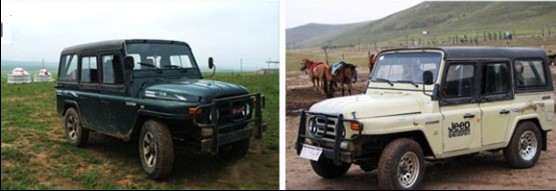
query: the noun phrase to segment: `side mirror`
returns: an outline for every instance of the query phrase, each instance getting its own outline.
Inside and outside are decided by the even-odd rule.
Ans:
[[[423,83],[422,87],[423,87],[422,91],[424,95],[431,96],[433,99],[434,91],[433,94],[427,94],[425,90],[425,85],[429,85],[433,84],[433,75],[432,71],[427,71],[423,72]],[[437,87],[436,85],[435,88]]]
[[[125,70],[133,70],[134,68],[134,64],[135,66],[134,58],[130,56],[126,56],[124,59],[124,66]]]
[[[213,69],[212,75],[210,76],[214,76],[215,74],[215,66],[213,62],[213,58],[211,57],[208,58],[208,63],[209,69]]]
[[[424,85],[429,85],[433,84],[434,78],[433,80],[433,75],[432,71],[427,71],[423,72],[423,81]]]
[[[208,59],[208,65],[209,69],[213,69],[214,65],[212,56],[211,58],[210,56]]]

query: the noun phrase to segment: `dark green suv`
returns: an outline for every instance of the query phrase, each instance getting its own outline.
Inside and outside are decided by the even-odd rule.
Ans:
[[[204,79],[188,44],[184,42],[161,40],[116,40],[91,43],[69,47],[62,50],[56,87],[57,101],[57,111],[65,117],[65,131],[69,142],[76,146],[82,146],[87,143],[89,131],[93,131],[122,139],[127,141],[137,137],[139,141],[139,151],[143,169],[154,179],[163,178],[171,173],[174,161],[174,145],[188,145],[203,151],[216,153],[221,157],[232,159],[242,158],[247,152],[251,137],[261,138],[266,128],[262,121],[262,115],[264,104],[264,97],[259,94],[250,94],[246,88],[238,85]],[[209,68],[214,69],[212,58],[209,58]]]

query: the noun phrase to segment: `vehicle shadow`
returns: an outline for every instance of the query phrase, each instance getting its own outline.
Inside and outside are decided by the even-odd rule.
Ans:
[[[265,167],[269,165],[264,163],[258,164],[261,158],[265,158],[265,154],[258,151],[259,143],[253,140],[250,150],[245,158],[237,160],[228,160],[219,158],[215,155],[208,153],[201,153],[187,147],[175,147],[174,165],[172,174],[166,179],[154,181],[149,179],[146,173],[142,170],[137,141],[130,141],[126,142],[116,138],[95,133],[91,133],[89,144],[84,148],[94,156],[103,161],[109,160],[114,164],[119,165],[125,165],[126,169],[122,171],[140,179],[148,180],[155,185],[181,188],[185,186],[197,187],[224,188],[242,188],[243,184],[249,187],[260,183],[248,181],[267,181],[275,176],[276,181],[274,184],[262,182],[262,184],[278,185],[278,174],[274,175],[262,175],[262,180],[247,180],[242,182],[242,176],[256,169],[263,173],[268,174],[268,170],[261,170],[261,168],[276,168],[276,172],[278,172],[278,162],[275,167]],[[121,169],[123,166],[118,166],[113,169]]]

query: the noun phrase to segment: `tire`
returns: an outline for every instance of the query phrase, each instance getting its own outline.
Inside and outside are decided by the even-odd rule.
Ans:
[[[538,128],[534,123],[528,121],[526,122],[521,122],[517,127],[508,146],[504,150],[504,156],[507,161],[511,167],[516,168],[529,168],[535,165],[540,157],[542,144],[542,137],[540,132]]]
[[[310,161],[314,172],[318,175],[324,178],[329,179],[340,177],[347,173],[347,172],[351,166],[351,163],[346,163],[342,162],[342,164],[338,166],[334,164],[333,160],[327,159],[321,159],[318,161]]]
[[[384,150],[379,160],[378,171],[377,175],[379,184],[382,189],[397,190],[408,190],[417,189],[422,182],[425,173],[424,162],[424,155],[422,150],[418,143],[410,139],[404,138],[399,139],[395,139],[388,144]]]
[[[76,109],[72,107],[66,111],[64,118],[65,118],[65,129],[66,137],[69,143],[72,145],[79,147],[85,146],[87,144],[89,136],[89,130],[83,128],[80,120],[80,116]]]
[[[169,129],[164,123],[157,120],[147,120],[142,127],[139,139],[139,149],[140,157],[143,169],[152,179],[161,179],[170,175],[173,167],[174,157],[174,150],[173,143]]]
[[[247,153],[249,149],[250,141],[250,139],[244,139],[227,145],[221,146],[217,155],[218,157],[227,160],[238,160],[244,157]]]

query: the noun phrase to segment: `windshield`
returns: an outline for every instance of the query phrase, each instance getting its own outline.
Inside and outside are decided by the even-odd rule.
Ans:
[[[424,71],[432,71],[434,80],[436,80],[441,59],[441,54],[434,52],[414,52],[410,53],[387,53],[380,55],[374,68],[371,78],[373,82],[402,83],[420,84],[423,83],[423,79],[422,75]]]
[[[132,43],[127,45],[126,49],[127,51],[127,55],[133,57],[135,62],[134,70],[147,70],[158,69],[181,68],[196,68],[197,66],[193,58],[191,51],[188,46],[181,44],[166,44],[144,43]]]

